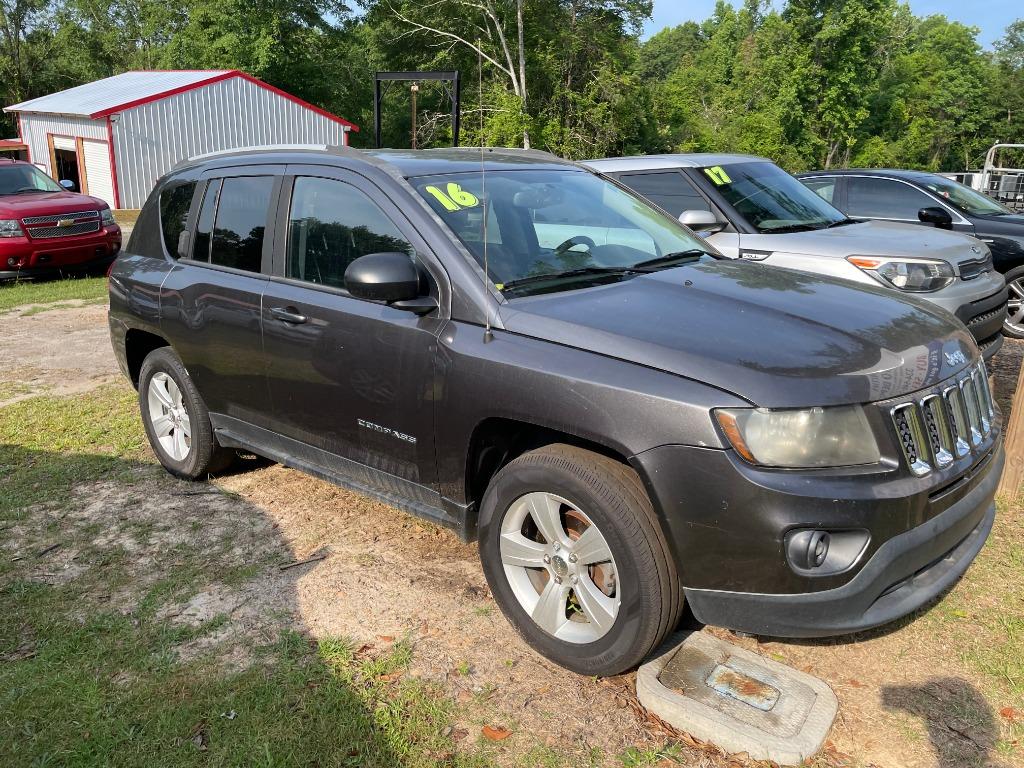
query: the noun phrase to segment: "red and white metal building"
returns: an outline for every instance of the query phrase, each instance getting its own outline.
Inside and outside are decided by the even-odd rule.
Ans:
[[[178,162],[202,154],[246,146],[276,144],[347,145],[349,131],[359,131],[356,125],[238,70],[197,71],[132,71],[6,107],[4,111],[17,114],[20,141],[27,146],[28,158],[56,179],[71,179],[79,190],[107,201],[114,208],[140,208],[157,180]]]

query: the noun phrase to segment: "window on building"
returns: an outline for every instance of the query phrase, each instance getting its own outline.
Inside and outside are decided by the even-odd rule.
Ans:
[[[287,271],[288,277],[343,289],[345,270],[352,261],[364,255],[382,252],[401,252],[414,256],[414,250],[389,217],[365,194],[351,185],[337,180],[309,177],[300,177],[295,180],[289,218]]]

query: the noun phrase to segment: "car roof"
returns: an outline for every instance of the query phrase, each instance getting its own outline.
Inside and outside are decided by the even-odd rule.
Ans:
[[[794,174],[799,178],[839,176],[862,176],[866,175],[884,178],[890,178],[922,183],[941,175],[924,171],[902,169],[856,168],[842,169],[818,170]]]
[[[682,167],[695,168],[751,162],[772,162],[766,158],[750,155],[722,153],[684,153],[682,154],[668,154],[642,155],[581,161],[582,164],[601,172],[619,172],[678,168]]]
[[[307,163],[337,160],[339,165],[349,166],[362,163],[378,167],[385,166],[388,171],[407,177],[446,173],[479,172],[482,164],[490,171],[511,169],[515,170],[553,168],[577,168],[576,164],[561,159],[548,153],[531,150],[469,147],[420,150],[363,150],[342,146],[316,145],[282,145],[254,146],[220,151],[196,156],[179,164],[175,170],[202,165],[214,167],[228,164]]]

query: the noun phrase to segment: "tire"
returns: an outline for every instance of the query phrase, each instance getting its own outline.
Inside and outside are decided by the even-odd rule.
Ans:
[[[171,474],[184,479],[200,479],[225,469],[232,462],[232,453],[217,445],[207,409],[192,380],[180,359],[169,347],[161,347],[150,353],[142,363],[139,380],[138,395],[142,419],[151,447],[162,465]]]
[[[1002,331],[1005,336],[1016,339],[1024,339],[1024,264],[1008,271],[1005,275],[1006,282],[1009,290],[1009,301],[1007,311],[1007,316],[1004,322]]]
[[[635,667],[673,631],[682,613],[683,599],[677,571],[649,499],[638,475],[630,468],[608,457],[568,445],[554,444],[523,454],[503,467],[491,481],[483,498],[479,519],[481,560],[488,583],[500,610],[529,645],[553,662],[583,675],[612,676]]]

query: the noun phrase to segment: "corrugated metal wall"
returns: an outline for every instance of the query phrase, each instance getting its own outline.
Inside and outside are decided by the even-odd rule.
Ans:
[[[26,113],[21,113],[21,127],[24,141],[29,147],[31,162],[43,164],[51,173],[47,133],[51,134],[87,138],[107,141],[106,121],[79,117]]]
[[[133,108],[113,117],[115,152],[121,208],[140,208],[156,181],[180,161],[199,154],[249,145],[306,143],[336,145],[346,143],[344,126],[240,77],[236,77]]]

